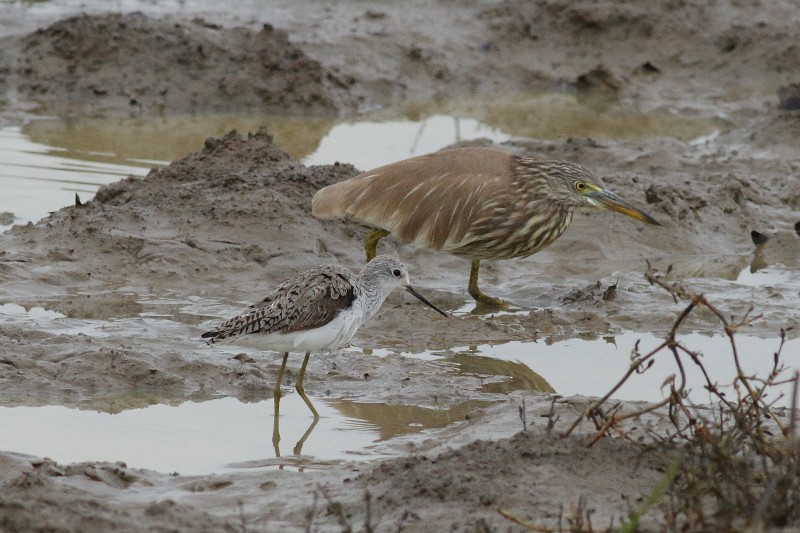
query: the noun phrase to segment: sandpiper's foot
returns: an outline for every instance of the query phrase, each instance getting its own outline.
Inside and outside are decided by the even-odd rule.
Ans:
[[[315,417],[303,435],[298,441],[295,446],[293,450],[293,455],[301,455],[303,445],[312,432],[319,421],[319,417]]]
[[[295,388],[298,393],[312,412],[314,419],[319,419],[319,414],[305,393],[303,383],[304,378],[308,361],[311,352],[307,352],[306,354],[299,373],[296,381]]]
[[[296,386],[296,390],[311,411],[314,418],[318,420],[320,416],[312,403],[305,393],[303,386]]]

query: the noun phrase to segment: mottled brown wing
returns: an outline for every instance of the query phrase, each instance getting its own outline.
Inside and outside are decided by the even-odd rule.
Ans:
[[[309,270],[278,285],[260,301],[252,305],[243,313],[227,321],[216,328],[202,335],[210,343],[239,335],[255,333],[265,334],[272,333],[289,333],[316,328],[328,323],[342,311],[350,306],[355,296],[353,287],[349,280],[351,274],[346,270],[337,266],[324,266]]]
[[[321,219],[344,218],[370,226],[384,229],[405,240],[412,241],[429,248],[446,250],[458,247],[469,235],[470,226],[488,215],[499,201],[507,201],[509,188],[514,178],[514,156],[501,150],[486,148],[462,148],[438,152],[393,163],[319,190],[312,200],[312,213]]]

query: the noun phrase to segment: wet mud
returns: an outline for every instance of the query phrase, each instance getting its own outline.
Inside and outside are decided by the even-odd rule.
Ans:
[[[62,20],[17,40],[11,39],[5,53],[12,79],[18,80],[15,90],[26,99],[37,102],[47,113],[90,116],[192,113],[222,113],[234,110],[255,110],[330,114],[337,109],[337,97],[322,66],[289,42],[287,33],[266,24],[257,32],[244,29],[227,29],[206,20],[177,21],[164,18],[154,19],[139,12],[96,16],[80,15]]]
[[[353,346],[401,354],[515,340],[548,343],[575,337],[601,338],[625,331],[667,332],[681,307],[642,278],[648,263],[708,295],[728,314],[741,315],[752,306],[763,315],[747,333],[768,338],[799,323],[800,290],[733,284],[742,271],[799,264],[794,229],[800,210],[800,118],[783,97],[800,65],[795,33],[800,16],[790,3],[702,2],[635,4],[616,2],[467,2],[454,13],[452,3],[375,4],[344,2],[321,8],[306,2],[280,3],[244,21],[203,6],[177,13],[78,14],[65,7],[59,21],[42,17],[38,29],[19,35],[4,27],[0,71],[7,118],[26,112],[115,116],[259,110],[350,116],[359,110],[436,97],[553,90],[574,92],[594,105],[663,112],[724,123],[714,134],[690,141],[676,136],[547,140],[518,137],[501,146],[518,154],[576,161],[596,171],[611,189],[653,214],[665,227],[645,227],[611,213],[579,213],[562,239],[532,258],[486,263],[481,270],[483,289],[518,304],[517,312],[490,315],[465,311],[468,262],[386,238],[380,251],[398,254],[408,266],[414,283],[440,308],[458,312],[447,320],[396,293],[353,340]],[[309,203],[314,191],[363,171],[347,163],[308,167],[288,156],[265,129],[212,138],[169,166],[102,187],[93,200],[57,211],[35,224],[14,227],[0,237],[0,301],[57,313],[55,322],[7,319],[0,323],[0,401],[4,406],[57,404],[112,412],[149,405],[232,396],[248,402],[270,398],[278,364],[277,355],[205,346],[198,334],[261,297],[268,288],[295,273],[325,262],[360,268],[366,227],[312,218]],[[312,356],[304,384],[310,396],[358,400],[363,420],[366,403],[402,405],[456,413],[420,437],[401,436],[382,443],[396,459],[325,464],[291,456],[278,468],[193,477],[139,470],[112,463],[59,464],[51,460],[0,451],[0,529],[12,531],[167,530],[228,531],[344,530],[343,518],[357,530],[368,521],[376,531],[515,530],[497,509],[550,525],[585,496],[598,524],[617,523],[658,480],[664,467],[627,442],[609,439],[588,450],[579,436],[561,441],[558,435],[587,403],[585,397],[557,398],[539,376],[457,354],[434,361],[396,355],[381,358],[346,350]],[[700,315],[686,324],[688,330],[712,333],[715,320]],[[529,430],[523,434],[518,406],[525,400]],[[146,301],[174,301],[161,312]],[[775,238],[754,244],[752,230]]]

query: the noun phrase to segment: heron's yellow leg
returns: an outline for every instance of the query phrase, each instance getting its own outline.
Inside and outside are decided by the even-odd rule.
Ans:
[[[303,381],[306,370],[306,367],[310,356],[310,352],[307,352],[298,375],[295,387],[298,393],[302,398],[305,402],[311,411],[315,419],[319,419],[319,415],[315,408],[305,393],[303,385]]]
[[[367,262],[371,261],[376,255],[378,241],[382,238],[390,234],[390,232],[386,230],[382,229],[376,229],[368,234],[365,239],[365,247]]]
[[[490,307],[502,308],[506,308],[510,305],[501,299],[489,296],[482,292],[478,287],[478,283],[480,260],[474,259],[476,260],[472,260],[468,290],[469,294],[480,304]]]

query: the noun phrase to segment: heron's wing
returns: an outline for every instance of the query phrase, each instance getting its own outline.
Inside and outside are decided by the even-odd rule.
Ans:
[[[227,338],[250,333],[290,333],[319,327],[331,321],[343,310],[351,306],[355,295],[349,271],[337,266],[325,266],[309,270],[278,285],[260,301],[254,304],[241,314],[225,322],[213,330],[203,334],[202,338],[209,338],[210,343]]]
[[[514,177],[514,156],[501,150],[486,148],[463,148],[442,151],[389,164],[317,191],[312,201],[312,213],[321,219],[344,218],[386,230],[403,239],[434,249],[448,248],[462,242],[469,233],[470,226],[489,214],[498,202],[507,201],[507,194]]]

